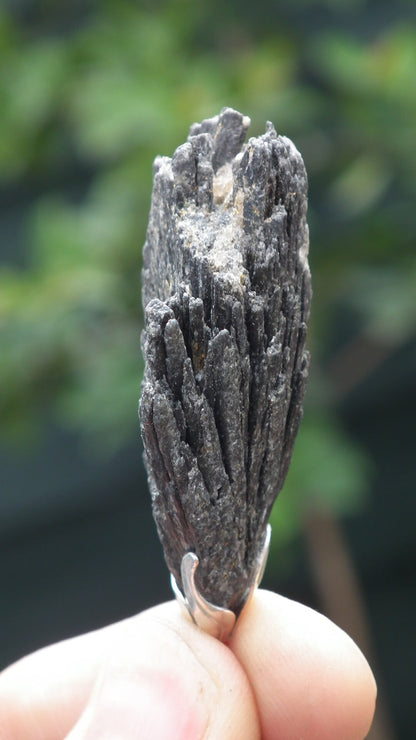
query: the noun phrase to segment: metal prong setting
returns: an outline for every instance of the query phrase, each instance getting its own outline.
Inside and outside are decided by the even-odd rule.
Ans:
[[[236,620],[236,615],[230,610],[215,606],[205,599],[199,592],[195,582],[195,574],[200,560],[194,552],[188,552],[183,557],[181,565],[181,575],[184,592],[184,595],[180,590],[173,575],[171,573],[171,584],[175,595],[180,604],[185,607],[194,622],[204,631],[222,641],[224,641],[230,636]]]
[[[192,552],[188,552],[183,556],[181,564],[181,576],[183,588],[183,593],[179,588],[173,575],[171,573],[171,586],[178,601],[187,611],[196,625],[207,633],[221,641],[225,641],[230,637],[236,622],[236,614],[230,610],[216,606],[205,599],[199,592],[195,582],[195,575],[199,562],[198,556]],[[264,544],[258,559],[258,564],[254,581],[247,598],[246,603],[250,600],[255,590],[259,586],[263,576],[267,560],[270,545],[271,533],[271,525],[267,524]]]

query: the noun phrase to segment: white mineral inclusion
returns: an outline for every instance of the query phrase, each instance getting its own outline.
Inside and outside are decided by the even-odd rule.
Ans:
[[[232,162],[228,162],[219,168],[213,179],[213,193],[215,205],[229,205],[232,199],[233,183]]]
[[[221,273],[221,280],[228,285],[228,289],[235,295],[241,295],[242,286],[249,284],[249,275],[244,263],[244,251],[243,246],[246,240],[242,225],[241,216],[232,203],[232,192],[233,188],[232,165],[228,163],[218,170],[218,175],[214,179],[214,199],[216,185],[218,199],[212,211],[206,213],[192,204],[184,209],[179,229],[185,244],[190,246],[193,253],[204,255],[213,273]]]

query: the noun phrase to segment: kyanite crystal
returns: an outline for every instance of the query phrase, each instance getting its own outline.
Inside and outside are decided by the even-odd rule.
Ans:
[[[250,120],[231,108],[224,108],[220,115],[191,126],[188,141],[177,148],[172,158],[157,157],[154,164],[154,181],[148,230],[144,249],[143,294],[145,317],[143,348],[146,363],[140,408],[143,441],[154,516],[168,566],[181,588],[180,563],[185,552],[194,551],[200,559],[196,580],[202,595],[211,602],[239,613],[250,590],[272,505],[284,483],[302,413],[302,404],[308,372],[308,356],[305,345],[311,295],[310,274],[308,265],[307,178],[302,158],[290,139],[278,135],[270,122],[264,135],[245,141]]]

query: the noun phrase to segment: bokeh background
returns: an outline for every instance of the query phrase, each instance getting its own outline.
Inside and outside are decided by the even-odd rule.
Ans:
[[[310,180],[310,226],[314,300],[309,343],[313,360],[304,418],[288,480],[273,512],[273,545],[265,585],[322,610],[353,635],[374,665],[381,690],[373,740],[413,739],[415,723],[415,532],[416,270],[416,4],[411,0],[245,0],[175,0],[71,2],[5,0],[0,9],[0,410],[0,667],[42,645],[122,618],[170,596],[167,575],[152,521],[139,439],[137,406],[142,368],[139,341],[142,318],[139,288],[141,253],[150,201],[152,160],[158,153],[170,155],[186,137],[189,123],[217,113],[227,104],[252,117],[251,134],[262,134],[267,118],[294,141],[304,156]]]

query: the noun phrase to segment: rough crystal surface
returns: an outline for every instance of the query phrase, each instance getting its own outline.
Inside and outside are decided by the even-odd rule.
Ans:
[[[269,122],[264,135],[245,141],[250,119],[227,107],[219,115],[192,126],[187,142],[178,147],[172,158],[159,156],[155,161],[152,201],[144,253],[143,294],[145,325],[142,341],[146,365],[140,408],[143,442],[155,520],[169,568],[181,587],[180,565],[183,554],[190,549],[201,559],[196,578],[201,592],[210,602],[240,612],[250,588],[271,508],[284,483],[302,413],[302,403],[308,371],[308,355],[305,344],[311,294],[308,263],[307,178],[302,158],[290,139],[278,135]]]

